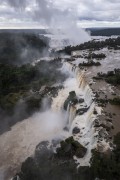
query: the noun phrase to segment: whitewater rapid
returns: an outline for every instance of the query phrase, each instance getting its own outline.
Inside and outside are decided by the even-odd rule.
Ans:
[[[85,77],[85,70],[80,70],[77,65],[68,62],[64,62],[63,64],[62,71],[65,72],[69,73],[70,77],[64,83],[64,89],[60,90],[57,97],[53,99],[52,108],[53,109],[58,111],[58,112],[62,110],[65,101],[69,95],[69,92],[74,91],[75,91],[76,95],[79,100],[80,98],[84,99],[84,103],[78,103],[75,105],[70,106],[67,110],[68,118],[69,136],[73,136],[76,141],[77,140],[80,143],[87,148],[87,152],[84,158],[79,159],[75,157],[74,158],[79,164],[79,166],[89,166],[89,164],[91,156],[91,150],[95,148],[97,148],[98,134],[99,130],[95,129],[94,126],[94,122],[97,117],[101,114],[101,108],[97,106],[94,101],[94,95]],[[76,115],[76,111],[84,107],[88,107],[88,110],[82,115]],[[80,129],[80,133],[76,134],[78,135],[73,135],[72,131],[74,127],[78,127]],[[95,109],[97,111],[97,115],[93,114]]]

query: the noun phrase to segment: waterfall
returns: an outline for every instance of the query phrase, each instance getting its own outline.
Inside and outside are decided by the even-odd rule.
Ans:
[[[69,132],[69,136],[73,135],[74,139],[75,139],[87,148],[87,152],[84,158],[80,159],[77,159],[77,161],[80,165],[81,166],[88,166],[90,161],[91,155],[91,150],[95,148],[99,150],[102,146],[103,147],[103,151],[110,147],[108,143],[104,138],[99,135],[102,128],[103,127],[95,128],[94,125],[95,119],[99,119],[99,117],[98,117],[101,113],[101,108],[97,106],[94,101],[94,95],[87,81],[87,79],[85,75],[85,71],[83,68],[82,70],[77,66],[74,64],[70,62],[63,62],[63,66],[61,70],[67,73],[69,73],[70,77],[64,83],[64,87],[63,89],[59,91],[58,95],[55,99],[54,97],[53,100],[52,108],[58,110],[63,110],[63,106],[71,91],[75,91],[76,96],[78,100],[78,102],[74,104],[75,103],[69,102],[67,109],[66,116],[66,118],[67,125]],[[74,127],[78,127],[80,129],[80,133],[76,135],[72,134],[72,131]],[[80,103],[79,100],[81,98],[83,99],[83,103]],[[96,112],[98,113],[94,114],[94,110],[98,111]],[[104,133],[106,136],[106,131],[104,128]],[[79,111],[81,115],[77,114]],[[99,141],[100,138],[100,143]]]
[[[69,112],[68,121],[68,127],[70,128],[73,121],[75,117],[76,113],[76,107],[72,105],[67,106],[69,107],[68,112],[69,110],[68,114]]]
[[[65,84],[65,88],[60,91],[58,95],[58,97],[53,100],[52,108],[54,109],[58,109],[58,110],[62,109],[64,103],[68,96],[70,91],[75,91],[78,96],[81,95],[82,95],[88,107],[92,104],[93,95],[92,91],[89,86],[85,77],[85,70],[80,70],[76,65],[71,63],[72,62],[63,62],[63,64],[62,71],[66,72],[70,74],[74,77],[75,84],[71,83],[69,87]],[[68,109],[69,113],[69,125],[71,124],[75,117],[77,108],[75,105],[70,105]]]
[[[85,72],[83,71],[79,71],[81,70],[77,67],[75,71],[76,79],[77,79],[79,88],[81,88],[83,91],[86,85],[85,76]]]
[[[84,92],[85,94],[85,99],[86,103],[90,106],[92,102],[93,95],[92,91],[89,86],[90,85],[86,85]]]

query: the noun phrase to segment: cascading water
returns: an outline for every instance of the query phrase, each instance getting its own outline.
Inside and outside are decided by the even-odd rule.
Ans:
[[[72,122],[75,117],[76,113],[76,107],[72,105],[69,105],[71,106],[67,106],[69,107],[68,112],[69,115],[68,120],[68,125],[70,129]]]
[[[67,127],[69,128],[69,136],[73,135],[74,139],[75,139],[87,148],[87,152],[84,158],[78,159],[74,157],[80,165],[81,166],[88,166],[91,156],[91,150],[100,146],[105,146],[103,147],[109,148],[108,144],[105,140],[101,141],[99,145],[98,146],[99,134],[99,130],[101,129],[94,127],[94,123],[95,119],[99,116],[101,112],[99,107],[95,104],[94,99],[94,95],[85,77],[85,70],[80,70],[79,67],[71,63],[65,62],[63,62],[63,66],[62,70],[63,70],[70,74],[71,78],[67,80],[64,84],[64,88],[61,90],[56,98],[53,98],[53,102],[52,107],[56,107],[59,106],[59,110],[62,109],[65,101],[69,95],[69,92],[74,91],[75,91],[76,95],[78,99],[82,97],[85,101],[81,104],[78,100],[78,103],[74,104],[69,103],[67,108],[67,112],[68,123]],[[72,135],[72,131],[74,127],[78,127],[80,129],[80,133],[75,135],[73,133]],[[84,112],[80,115],[75,112],[79,111],[84,110]],[[98,114],[94,114],[94,110],[96,110]]]

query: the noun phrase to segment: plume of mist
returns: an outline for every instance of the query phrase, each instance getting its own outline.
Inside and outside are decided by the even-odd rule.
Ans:
[[[32,18],[34,22],[36,22],[41,25],[41,24],[49,29],[49,31],[56,35],[58,37],[62,34],[63,36],[59,41],[63,41],[63,39],[62,38],[67,38],[65,39],[69,41],[65,41],[68,43],[63,42],[63,44],[67,45],[71,44],[72,45],[76,45],[84,42],[90,40],[90,35],[89,37],[88,33],[81,29],[77,26],[77,22],[79,19],[78,15],[77,17],[77,13],[76,9],[77,5],[76,3],[76,7],[71,7],[64,9],[60,9],[59,7],[55,6],[55,4],[54,0],[32,0],[31,2],[32,4],[31,9],[28,13],[28,15]],[[23,10],[26,11],[26,8],[29,7],[30,3],[28,0],[6,0],[7,3],[14,8],[19,10],[19,9],[23,11]]]
[[[40,130],[44,133],[42,134],[49,133],[50,131],[50,135],[52,131],[61,130],[65,127],[66,124],[65,115],[63,112],[55,112],[52,110],[51,110],[50,106],[50,102],[48,98],[43,98],[42,102],[41,111],[42,112],[38,112],[34,114],[33,113],[32,119],[35,119],[33,120],[40,123]],[[57,137],[57,134],[54,136]]]
[[[23,0],[8,0],[6,1],[10,4],[9,5],[16,7],[14,8],[22,8],[26,7],[28,1],[26,0],[27,1]]]
[[[64,128],[66,124],[65,117],[64,113],[60,113],[52,111],[49,107],[48,109],[48,102],[46,98],[43,103],[43,106],[44,112],[38,112],[34,114],[29,118],[21,122],[19,122],[10,129],[12,130],[6,132],[0,136],[0,168],[5,167],[6,172],[8,168],[8,172],[10,166],[11,171],[18,167],[26,158],[32,155],[33,155],[35,148],[39,143],[43,141],[62,138],[63,136],[63,128]],[[0,170],[0,177],[2,178],[3,173]]]
[[[9,168],[13,174],[14,176],[15,169],[17,169],[24,160],[28,157],[33,155],[36,147],[40,142],[48,140],[48,141],[54,139],[58,138],[58,139],[62,137],[62,131],[65,126],[64,117],[63,119],[63,114],[59,113],[52,112],[51,110],[47,110],[47,111],[39,113],[35,113],[32,117],[16,124],[16,125],[11,128],[11,131],[8,131],[0,136],[0,170],[3,166],[5,169],[5,175],[9,174]],[[4,179],[4,175],[2,171],[0,171],[0,180]]]
[[[60,37],[63,42],[63,46],[70,45],[75,45],[80,44],[86,41],[90,40],[90,36],[89,35],[86,31],[82,29],[77,26],[77,16],[78,15],[74,14],[74,10],[73,12],[66,11],[63,13],[61,13],[57,15],[53,18],[50,26],[52,34],[56,35],[56,40],[57,38],[59,39]]]
[[[82,29],[77,26],[78,17],[77,16],[75,8],[60,10],[60,9],[55,7],[52,1],[51,2],[49,1],[43,0],[41,3],[41,0],[37,0],[39,8],[39,10],[34,12],[34,14],[35,20],[40,21],[42,17],[42,19],[46,25],[47,26],[49,27],[49,32],[56,36],[56,40],[58,40],[55,44],[56,47],[61,42],[62,46],[71,45],[76,45],[84,42],[90,40],[90,38],[89,34]],[[42,8],[42,12],[41,10]],[[57,42],[58,44],[56,44]]]

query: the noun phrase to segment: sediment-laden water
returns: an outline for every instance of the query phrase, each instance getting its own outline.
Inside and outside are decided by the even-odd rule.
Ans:
[[[29,156],[33,156],[36,145],[41,142],[47,140],[56,139],[64,139],[72,135],[74,138],[76,140],[85,147],[87,148],[86,155],[82,158],[73,157],[77,160],[78,166],[88,166],[91,156],[91,150],[95,148],[102,152],[106,151],[110,148],[110,142],[108,137],[109,135],[107,131],[102,126],[96,127],[95,126],[96,119],[98,122],[102,113],[102,109],[95,101],[95,95],[93,91],[96,87],[93,82],[93,88],[89,84],[92,78],[98,71],[102,71],[109,70],[118,66],[119,62],[118,58],[119,54],[119,51],[113,52],[109,52],[104,49],[102,52],[106,52],[107,58],[102,61],[102,65],[99,70],[95,67],[89,68],[86,73],[86,69],[79,69],[78,64],[84,59],[76,58],[72,63],[67,61],[63,58],[63,66],[61,69],[62,72],[66,73],[70,76],[62,83],[63,87],[58,93],[57,97],[54,97],[52,101],[51,109],[48,110],[41,113],[39,112],[36,113],[31,117],[23,121],[18,123],[12,127],[10,131],[6,132],[0,136],[0,167],[1,179],[7,177],[13,176],[19,169],[21,163]],[[67,111],[64,110],[64,104],[69,95],[73,90],[76,95],[78,102],[74,104],[69,104],[67,107]],[[75,134],[72,133],[75,126],[81,131],[79,133]],[[116,58],[116,62],[113,66],[112,57]],[[63,129],[67,126],[67,130]],[[114,57],[115,53],[118,54]],[[78,53],[83,53],[82,51]],[[80,101],[82,98],[82,102]],[[5,175],[8,174],[8,176]]]

